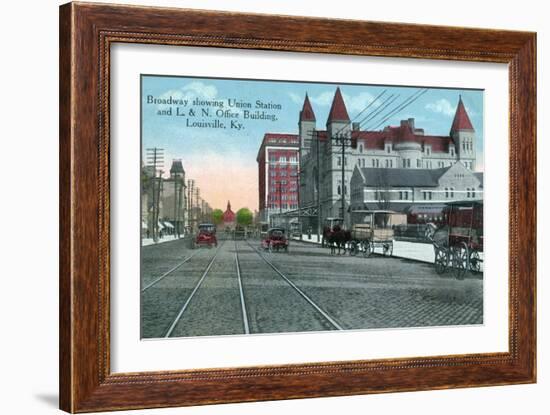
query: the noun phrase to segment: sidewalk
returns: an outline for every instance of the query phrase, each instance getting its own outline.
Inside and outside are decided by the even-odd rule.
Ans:
[[[172,235],[168,235],[159,240],[155,243],[153,239],[154,238],[142,238],[141,241],[141,246],[157,245],[162,243],[175,241],[179,239],[183,239],[187,236],[180,236],[180,238],[176,238],[178,237]]]
[[[320,244],[320,241],[317,240],[317,234],[312,234],[310,239],[307,234],[303,234],[302,236],[302,240],[300,240],[300,238],[296,236],[294,236],[290,239],[307,243],[317,244]]]
[[[434,264],[435,259],[435,254],[433,246],[431,243],[394,240],[392,256],[407,259]],[[310,240],[305,233],[301,242],[316,244],[320,244],[317,240],[317,235],[312,235]],[[300,241],[298,237],[292,237],[292,240]],[[378,247],[374,253],[380,253]],[[483,260],[483,254],[481,251],[480,256]],[[483,263],[481,267],[483,268]]]

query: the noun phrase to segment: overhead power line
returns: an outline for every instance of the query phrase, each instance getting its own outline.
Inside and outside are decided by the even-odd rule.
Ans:
[[[389,119],[409,106],[417,100],[429,90],[427,88],[422,90],[417,91],[410,96],[402,103],[384,115],[382,119],[373,127],[372,126],[371,130],[375,130],[385,123]]]
[[[390,105],[398,99],[400,95],[398,93],[397,95],[393,94],[386,99],[385,99],[380,108],[379,108],[374,111],[373,111],[365,117],[359,122],[360,127],[365,125],[368,122],[375,118],[382,112]]]

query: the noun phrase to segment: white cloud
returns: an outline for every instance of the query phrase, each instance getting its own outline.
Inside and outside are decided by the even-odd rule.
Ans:
[[[194,81],[186,85],[181,89],[184,91],[190,91],[190,93],[200,97],[211,99],[215,98],[218,92],[216,87],[213,85],[208,85],[198,81]]]
[[[352,113],[359,112],[363,110],[367,106],[371,103],[374,98],[373,95],[367,92],[362,92],[354,96],[350,96],[346,94],[343,95],[348,111]],[[379,101],[375,102],[371,108],[379,106]]]
[[[288,94],[290,98],[294,103],[299,104],[303,104],[304,98],[298,94],[293,92],[288,92]]]
[[[320,95],[310,97],[310,100],[313,104],[321,106],[328,106],[331,104],[334,97],[334,91],[326,91],[319,94]]]
[[[440,113],[445,115],[451,117],[455,114],[456,107],[451,104],[448,100],[443,98],[444,99],[440,99],[433,103],[429,103],[424,107],[428,110],[436,113]]]

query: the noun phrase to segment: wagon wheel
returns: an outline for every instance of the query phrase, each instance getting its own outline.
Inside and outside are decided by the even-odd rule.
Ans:
[[[351,241],[350,244],[350,256],[356,256],[359,250],[358,243],[355,241]]]
[[[393,250],[393,241],[389,241],[391,242],[385,242],[383,245],[383,255],[386,256],[392,256]]]
[[[437,274],[443,274],[446,270],[448,263],[449,258],[448,251],[446,248],[434,247],[435,249],[435,260],[434,262],[435,266],[435,270]]]
[[[460,244],[460,245],[453,247],[452,260],[454,276],[459,280],[464,279],[466,273],[469,269],[469,251],[467,245],[464,243]]]
[[[370,241],[364,241],[362,244],[363,252],[363,256],[366,258],[371,256],[373,252],[373,246]]]
[[[473,272],[480,272],[481,270],[481,263],[482,261],[480,257],[479,252],[479,251],[475,249],[473,250],[472,250],[469,257],[469,261],[470,271]]]

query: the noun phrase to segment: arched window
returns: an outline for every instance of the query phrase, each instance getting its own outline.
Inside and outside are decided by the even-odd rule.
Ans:
[[[362,153],[363,153],[363,146],[361,143],[359,146],[359,152]]]

